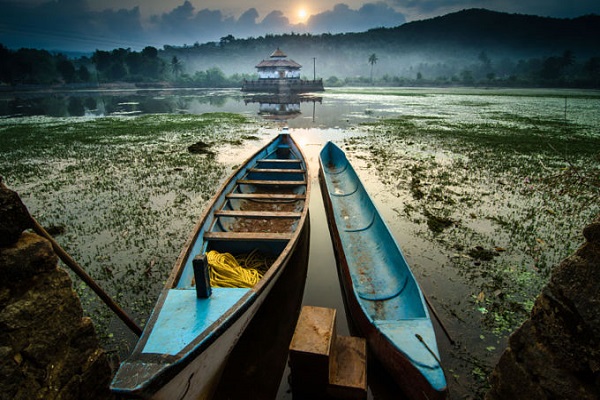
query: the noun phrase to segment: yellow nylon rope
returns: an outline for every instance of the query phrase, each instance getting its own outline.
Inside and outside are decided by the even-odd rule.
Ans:
[[[212,250],[206,254],[208,263],[210,268],[210,284],[212,287],[247,288],[253,287],[262,277],[264,273],[259,272],[254,266],[258,266],[256,262],[252,262],[254,252],[249,255],[245,260],[243,267],[231,253],[222,253]]]

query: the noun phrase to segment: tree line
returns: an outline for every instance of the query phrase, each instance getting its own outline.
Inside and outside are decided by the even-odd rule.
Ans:
[[[150,45],[138,52],[130,49],[119,48],[111,51],[97,50],[90,56],[70,58],[63,54],[34,49],[11,50],[0,44],[0,86],[39,85],[93,85],[122,82],[152,85],[207,87],[239,87],[244,79],[250,80],[258,78],[252,70],[255,64],[279,46],[295,59],[299,57],[304,64],[312,65],[314,57],[318,59],[319,77],[323,78],[326,86],[365,85],[390,86],[444,86],[565,87],[600,88],[600,55],[589,54],[580,58],[574,51],[568,50],[547,56],[513,57],[493,46],[488,50],[473,51],[474,47],[453,51],[455,58],[447,57],[442,50],[429,49],[425,56],[415,57],[417,50],[402,49],[386,40],[380,28],[360,34],[322,35],[300,34],[266,35],[265,37],[238,39],[230,35],[223,37],[220,42],[212,42],[190,46],[165,46],[160,50]],[[313,79],[310,70],[303,78]]]
[[[124,82],[141,84],[166,83],[176,85],[188,85],[200,87],[238,87],[243,79],[251,79],[255,76],[235,74],[226,77],[219,67],[212,67],[205,70],[189,72],[184,63],[175,56],[169,58],[161,57],[158,48],[149,46],[138,52],[122,48],[115,49],[111,51],[97,50],[90,57],[86,56],[70,59],[62,53],[53,54],[46,50],[22,48],[17,50],[10,50],[0,43],[0,85],[18,86],[23,85],[86,85]]]

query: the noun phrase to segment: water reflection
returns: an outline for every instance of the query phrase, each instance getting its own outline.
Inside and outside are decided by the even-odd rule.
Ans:
[[[259,107],[258,114],[267,120],[286,121],[299,117],[302,114],[301,109],[301,103],[312,103],[312,119],[315,120],[315,115],[316,103],[322,103],[322,97],[307,95],[285,95],[263,94],[251,95],[243,97],[246,105],[253,103],[258,103]]]
[[[237,89],[130,89],[71,91],[67,92],[51,91],[12,92],[0,90],[0,119],[38,116],[61,117],[84,117],[91,118],[107,116],[119,116],[153,114],[199,114],[216,112],[235,113],[254,117],[258,116],[273,121],[284,121],[291,128],[346,128],[356,123],[379,118],[379,113],[373,111],[373,106],[363,100],[357,101],[352,97],[340,96],[332,92],[326,92],[315,96],[307,93],[294,96],[277,97],[256,94],[252,96],[245,95]],[[374,98],[370,100],[388,109],[379,99]]]
[[[230,100],[237,105],[232,109],[223,111],[239,112],[242,107],[240,91],[225,91],[186,89],[176,90],[108,90],[86,91],[52,92],[43,91],[21,92],[0,92],[0,117],[5,118],[35,116],[72,117],[145,114],[168,113],[201,113],[224,107]]]

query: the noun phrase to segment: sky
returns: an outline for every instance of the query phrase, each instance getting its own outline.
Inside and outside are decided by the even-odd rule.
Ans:
[[[484,8],[496,11],[562,18],[571,18],[588,14],[600,14],[600,0],[286,0],[61,0],[0,0],[0,44],[12,49],[24,47],[52,50],[92,52],[97,49],[106,50],[122,47],[138,51],[147,46],[161,48],[165,45],[189,45],[217,41],[228,35],[243,38],[294,32],[315,34],[328,33],[359,32],[378,27],[395,27],[411,21],[426,19],[470,8]]]

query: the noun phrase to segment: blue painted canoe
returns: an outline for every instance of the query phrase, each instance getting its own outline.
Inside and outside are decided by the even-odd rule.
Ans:
[[[439,355],[435,334],[422,292],[401,250],[352,166],[341,149],[329,141],[320,153],[320,169],[319,178],[336,259],[347,312],[359,334],[365,337],[372,352],[411,399],[428,399],[445,398],[447,394],[446,382]]]
[[[227,179],[215,196],[194,229],[174,267],[138,342],[130,357],[121,364],[111,384],[112,392],[124,397],[163,399],[198,399],[209,398],[218,382],[228,356],[263,301],[286,267],[304,229],[308,229],[308,211],[310,184],[305,157],[289,133],[282,133],[254,155]],[[211,250],[236,255],[256,250],[274,260],[265,275],[251,288],[220,288],[201,285],[207,281],[201,256]]]

